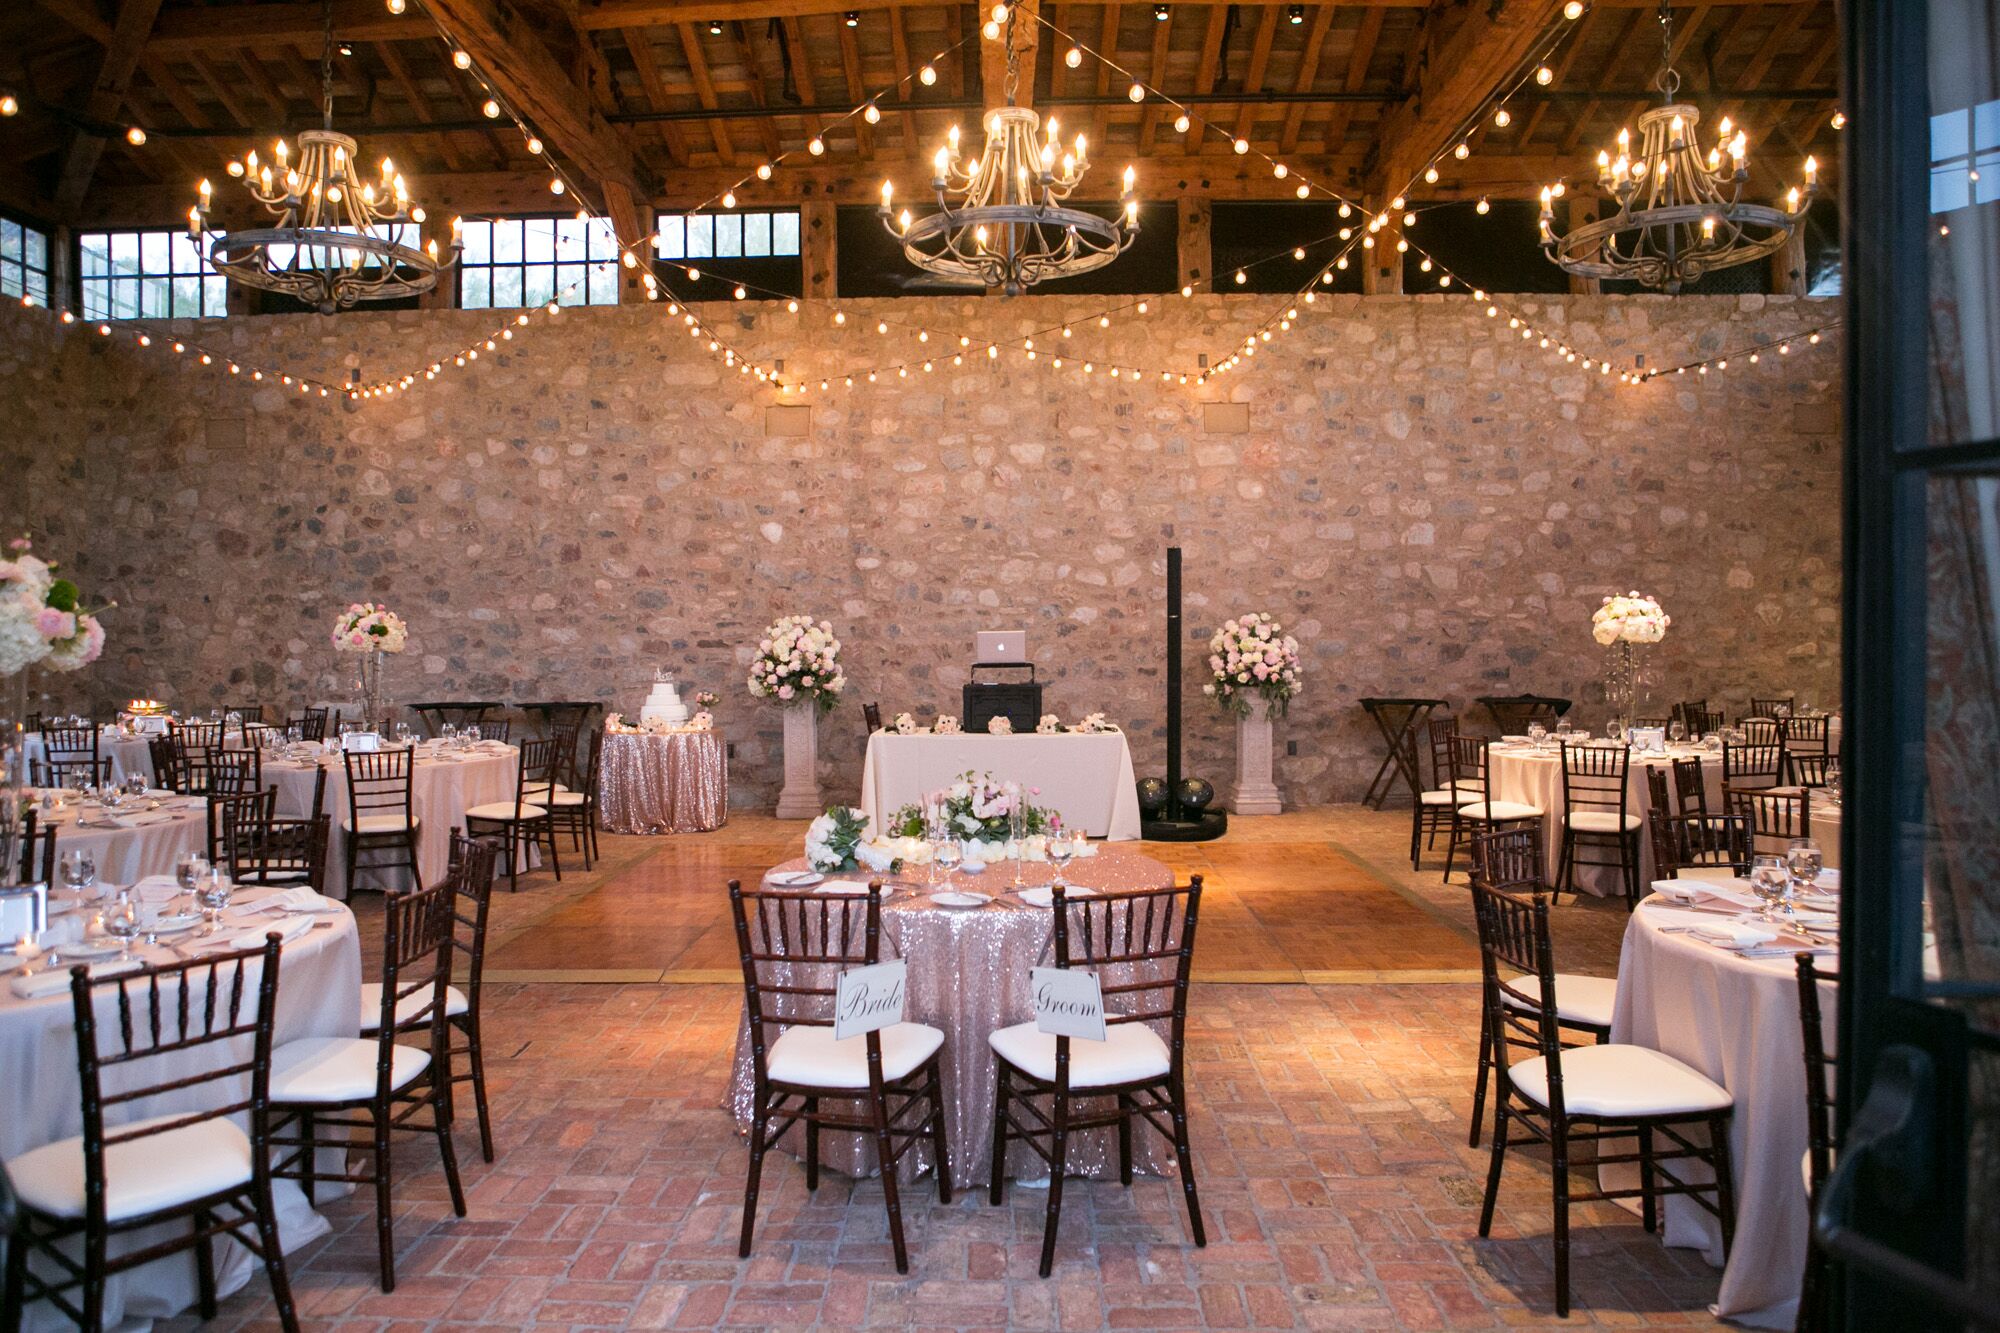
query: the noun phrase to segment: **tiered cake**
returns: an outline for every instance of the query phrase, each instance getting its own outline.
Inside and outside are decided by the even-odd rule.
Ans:
[[[641,723],[657,720],[671,724],[685,723],[689,718],[689,709],[679,698],[676,685],[670,680],[663,679],[654,684],[640,711]]]

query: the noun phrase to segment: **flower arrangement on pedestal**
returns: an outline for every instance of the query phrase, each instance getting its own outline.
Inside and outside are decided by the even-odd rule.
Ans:
[[[1606,596],[1592,618],[1592,635],[1595,642],[1612,650],[1605,677],[1606,697],[1614,718],[1630,720],[1636,710],[1639,676],[1635,646],[1661,643],[1672,621],[1658,600],[1635,590],[1623,595]]]
[[[1205,694],[1215,699],[1224,709],[1241,717],[1250,713],[1252,697],[1264,699],[1269,714],[1282,715],[1300,688],[1300,661],[1297,640],[1284,632],[1280,623],[1268,613],[1256,612],[1225,622],[1211,638],[1209,663],[1213,679],[1202,687]]]
[[[786,704],[811,700],[822,714],[834,707],[846,681],[839,660],[841,646],[829,622],[805,616],[786,616],[771,624],[760,638],[747,681],[749,691],[755,697],[772,698]]]
[[[407,648],[408,630],[403,619],[382,605],[371,603],[352,603],[337,617],[330,637],[335,651],[360,655],[361,720],[364,726],[372,727],[382,725],[381,690],[382,656],[403,653]]]
[[[97,613],[84,609],[80,591],[73,582],[56,574],[57,565],[34,556],[30,539],[24,536],[10,542],[8,559],[0,559],[0,676],[14,676],[35,665],[59,672],[76,671],[100,658],[106,637]]]

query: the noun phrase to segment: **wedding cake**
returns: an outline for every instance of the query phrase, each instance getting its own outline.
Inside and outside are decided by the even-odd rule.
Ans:
[[[679,698],[676,685],[662,673],[662,677],[654,684],[639,714],[641,723],[657,720],[671,724],[685,723],[689,716],[689,709]]]

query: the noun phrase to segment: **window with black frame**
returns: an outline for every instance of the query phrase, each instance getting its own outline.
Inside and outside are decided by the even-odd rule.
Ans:
[[[800,214],[795,210],[752,210],[663,215],[656,226],[655,254],[667,265],[661,276],[674,294],[701,299],[713,298],[712,282],[719,281],[742,287],[745,299],[781,299],[801,295],[803,284]],[[698,280],[688,276],[690,268],[702,275]]]
[[[50,242],[46,232],[10,218],[0,217],[0,296],[43,307],[49,304],[50,278]]]
[[[82,233],[78,238],[78,275],[82,313],[86,319],[185,318],[221,317],[227,313],[227,282],[182,230],[160,229]]]
[[[619,303],[619,253],[615,231],[607,219],[569,216],[465,221],[461,224],[462,252],[458,268],[459,306],[466,309],[510,308],[546,305],[552,300],[561,306],[612,305]]]

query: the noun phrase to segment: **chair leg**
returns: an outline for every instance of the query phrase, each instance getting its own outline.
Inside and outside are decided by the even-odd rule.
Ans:
[[[1495,1091],[1495,1118],[1487,1181],[1477,1233],[1483,1238],[1489,1235],[1503,1169],[1504,1159],[1508,1144],[1509,1110],[1506,1093],[1504,1088]]]
[[[940,1203],[947,1204],[951,1202],[952,1183],[945,1116],[938,1060],[933,1057],[926,1080],[926,1096],[930,1103],[930,1114]]]
[[[1449,882],[1454,864],[1456,852],[1460,844],[1463,822],[1455,810],[1451,822],[1451,831],[1447,849],[1447,857],[1443,875],[1444,882]]]
[[[285,1333],[299,1333],[299,1327],[284,1256],[277,1230],[274,1204],[267,1175],[259,1181],[255,1190],[255,1218],[266,1275],[272,1289],[272,1296]]]
[[[432,1084],[431,1103],[435,1134],[455,1213],[459,1218],[468,1215],[459,1174],[451,1128],[452,1114],[451,1081],[448,1055],[443,1067],[434,1064],[431,1071]]]
[[[1638,1129],[1638,1150],[1640,1161],[1642,1200],[1642,1225],[1648,1233],[1657,1231],[1657,1215],[1655,1194],[1656,1180],[1656,1170],[1654,1161],[1652,1130],[1649,1125],[1641,1125]]]
[[[1557,1316],[1566,1318],[1570,1311],[1569,1169],[1567,1121],[1559,1120],[1551,1125],[1551,1166],[1553,1217],[1554,1277]]]
[[[89,1333],[97,1333],[105,1327],[103,1318],[106,1281],[106,1237],[101,1233],[88,1233],[86,1237],[82,1284],[84,1328]]]
[[[217,1300],[212,1237],[204,1234],[213,1222],[213,1215],[206,1210],[198,1210],[193,1216],[192,1222],[198,1238],[194,1247],[197,1275],[199,1310],[204,1321],[214,1320],[217,1312]]]
[[[739,1246],[739,1258],[748,1258],[750,1254],[760,1185],[761,1168],[766,1150],[766,1125],[768,1113],[761,1090],[755,1095],[748,1173]]]
[[[1052,1099],[1051,1173],[1045,1217],[1045,1224],[1039,1271],[1041,1278],[1050,1277],[1058,1232],[1065,1171],[1069,1107],[1069,1098],[1059,1090]]]
[[[1131,1118],[1135,1113],[1133,1099],[1122,1093],[1117,1096],[1119,1115],[1118,1130],[1121,1185],[1130,1188],[1133,1179],[1132,1156],[1132,1131]]]
[[[1410,852],[1413,872],[1420,870],[1420,847],[1423,825],[1424,807],[1420,798],[1413,808],[1410,847]]]
[[[1475,1148],[1479,1146],[1484,1117],[1484,1108],[1492,1063],[1492,1038],[1487,1011],[1482,1003],[1474,1099],[1469,1134],[1469,1146]]]
[[[898,1274],[908,1274],[908,1259],[896,1172],[896,1164],[890,1131],[885,1098],[878,1096],[870,1098],[870,1111],[875,1127],[874,1132],[893,1249]]]
[[[989,1204],[996,1206],[1002,1204],[1005,1164],[1009,1134],[1007,1119],[1010,1096],[1010,1067],[1005,1060],[996,1056],[996,1085],[993,1141],[990,1165]]]
[[[803,1128],[806,1141],[806,1183],[809,1192],[815,1192],[819,1184],[819,1150],[820,1128],[815,1119],[818,1113],[819,1101],[817,1097],[804,1098]]]
[[[1729,1138],[1730,1118],[1726,1115],[1709,1117],[1709,1127],[1714,1158],[1713,1167],[1716,1179],[1717,1199],[1725,1261],[1733,1245],[1736,1216],[1735,1211],[1733,1171]]]
[[[483,1045],[478,1012],[473,1008],[461,1020],[461,1029],[467,1036],[467,1052],[483,1158],[489,1164],[495,1160],[483,1063]]]
[[[1639,871],[1641,847],[1638,836],[1635,832],[1629,836],[1625,851],[1624,862],[1627,890],[1628,911],[1635,910],[1641,895],[1640,875]]]
[[[374,1179],[376,1198],[376,1221],[381,1288],[384,1293],[393,1292],[395,1284],[393,1234],[391,1160],[387,1106],[371,1107],[373,1134]]]
[[[1171,1101],[1170,1116],[1174,1131],[1175,1146],[1181,1174],[1185,1202],[1188,1209],[1191,1230],[1196,1246],[1204,1249],[1206,1245],[1205,1229],[1201,1217],[1192,1161],[1190,1137],[1188,1132],[1185,1085],[1172,1084],[1168,1090]]]
[[[1574,893],[1575,849],[1575,831],[1565,826],[1561,839],[1558,870],[1552,900],[1564,892]]]
[[[316,1180],[316,1121],[312,1111],[300,1112],[299,1119],[302,1143],[301,1152],[302,1177],[301,1182],[303,1191],[309,1206],[316,1206],[315,1196]]]
[[[28,1244],[24,1232],[15,1235],[6,1246],[4,1299],[0,1299],[0,1333],[19,1333],[25,1301],[25,1288]]]

